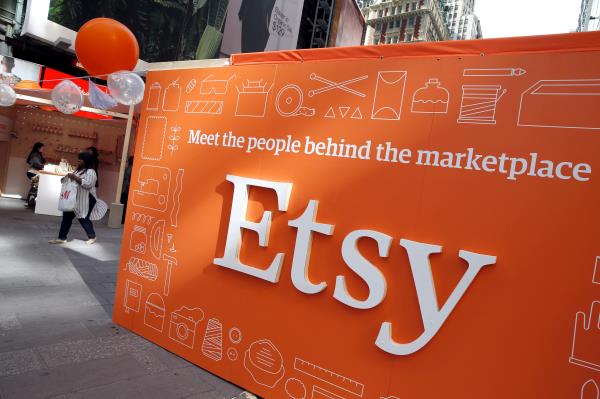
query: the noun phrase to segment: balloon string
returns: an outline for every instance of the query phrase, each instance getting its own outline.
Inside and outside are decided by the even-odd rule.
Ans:
[[[102,75],[90,75],[67,78],[47,79],[45,79],[36,81],[37,83],[50,82],[58,81],[71,80],[85,79],[92,78],[99,78],[102,76],[116,75],[123,74],[131,73],[138,74],[138,75],[142,73],[149,72],[149,70],[140,70],[136,71],[129,71],[115,72],[110,74]]]

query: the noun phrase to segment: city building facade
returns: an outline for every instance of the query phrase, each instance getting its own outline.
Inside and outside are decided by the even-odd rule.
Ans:
[[[441,41],[449,39],[449,33],[444,13],[444,3],[440,0],[379,0],[364,9],[367,26],[364,43],[366,45],[388,44],[404,42]]]
[[[475,0],[444,0],[444,10],[446,17],[451,40],[465,40],[478,39],[482,37],[482,31],[480,22],[474,12]]]
[[[582,0],[581,9],[579,18],[577,31],[580,32],[596,30],[600,30],[600,0]]]

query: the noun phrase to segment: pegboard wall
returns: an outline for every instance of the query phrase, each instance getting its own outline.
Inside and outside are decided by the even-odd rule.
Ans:
[[[51,112],[33,108],[19,107],[16,112],[16,117],[14,127],[17,137],[11,144],[11,156],[26,158],[35,142],[44,142],[43,154],[47,161],[57,163],[62,159],[66,159],[72,165],[76,164],[78,153],[91,146],[98,148],[100,155],[100,161],[105,168],[117,167],[121,157],[122,146],[126,125],[125,121],[115,120],[111,121],[86,119],[55,112]]]

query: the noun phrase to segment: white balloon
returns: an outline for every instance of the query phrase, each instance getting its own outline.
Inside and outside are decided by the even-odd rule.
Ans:
[[[5,107],[9,107],[15,104],[16,100],[16,94],[13,88],[11,87],[7,84],[0,84],[0,106]]]
[[[108,86],[111,96],[120,103],[127,106],[138,104],[143,100],[145,87],[145,83],[137,74],[125,71],[119,71],[108,76]]]
[[[72,114],[78,112],[81,108],[83,106],[84,100],[82,92],[76,84],[69,80],[65,80],[61,82],[52,90],[51,97],[55,107],[61,112],[65,114]]]

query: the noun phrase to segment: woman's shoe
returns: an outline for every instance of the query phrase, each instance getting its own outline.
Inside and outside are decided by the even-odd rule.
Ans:
[[[67,242],[67,240],[57,239],[53,239],[48,241],[49,244],[63,244]]]
[[[90,238],[92,239],[88,239],[88,240],[84,242],[89,245],[90,245],[95,243],[96,242],[96,238]]]

